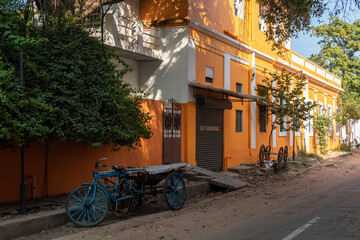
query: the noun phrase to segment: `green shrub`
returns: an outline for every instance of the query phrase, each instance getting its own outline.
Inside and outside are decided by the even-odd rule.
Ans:
[[[343,142],[340,146],[340,150],[343,151],[350,151],[350,146],[344,143]]]

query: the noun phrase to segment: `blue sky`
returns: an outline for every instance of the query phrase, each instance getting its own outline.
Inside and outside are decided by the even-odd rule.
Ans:
[[[319,38],[311,37],[311,32],[307,33],[300,33],[298,38],[293,37],[291,40],[291,49],[303,56],[307,58],[309,58],[311,54],[318,53],[321,51],[320,45],[318,45]],[[354,10],[354,11],[350,9],[357,9],[350,5],[345,8],[348,9],[345,13],[346,14],[340,14],[339,17],[346,21],[351,22],[355,20],[356,19],[360,19],[360,11]],[[321,19],[320,18],[321,23],[319,23],[319,19],[315,18],[316,19],[312,19],[312,24],[313,26],[317,26],[323,23],[328,23],[329,21],[329,12],[326,12]],[[333,10],[335,6],[333,1],[329,1],[329,8]]]

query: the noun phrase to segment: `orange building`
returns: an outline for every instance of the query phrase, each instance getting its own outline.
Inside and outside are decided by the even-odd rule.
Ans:
[[[259,6],[255,0],[162,0],[126,0],[120,3],[112,5],[107,13],[105,23],[105,42],[114,48],[134,70],[123,78],[133,86],[149,93],[143,107],[153,115],[151,127],[154,134],[152,139],[143,141],[143,147],[136,150],[123,149],[118,152],[111,152],[108,145],[99,149],[87,148],[77,144],[56,142],[52,145],[45,159],[45,147],[35,143],[26,150],[25,170],[27,178],[27,189],[28,197],[38,197],[69,192],[75,187],[86,181],[90,181],[94,162],[101,157],[110,158],[109,165],[144,166],[181,161],[213,170],[221,170],[244,163],[256,162],[261,144],[267,145],[272,123],[265,121],[263,116],[264,108],[256,103],[255,87],[262,83],[264,69],[271,71],[280,71],[284,69],[290,72],[301,71],[307,76],[304,97],[310,101],[316,101],[319,105],[317,112],[322,113],[324,108],[329,116],[336,111],[337,99],[342,90],[341,79],[291,50],[291,40],[284,45],[286,53],[281,57],[271,50],[271,43],[266,42],[264,32],[267,27],[259,16]],[[6,159],[7,166],[0,169],[0,191],[8,193],[0,197],[0,202],[19,200],[18,187],[20,183],[20,152],[0,152],[1,159]],[[299,133],[283,132],[278,127],[272,134],[272,151],[277,151],[281,147],[287,145],[291,151],[295,147],[296,151],[303,149],[311,153],[318,149],[312,128],[308,126]],[[329,133],[328,144],[330,149],[337,148],[339,131],[334,121]],[[297,137],[293,143],[293,133]]]

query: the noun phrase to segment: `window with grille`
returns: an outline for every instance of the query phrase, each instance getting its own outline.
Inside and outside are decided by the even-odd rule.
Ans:
[[[238,17],[242,19],[244,19],[244,0],[234,0],[234,14]]]
[[[282,120],[284,121],[282,122],[284,123],[280,124],[280,132],[286,133],[286,116],[284,116]],[[285,103],[286,102],[282,99],[280,99],[279,103],[280,105],[284,105]]]
[[[266,132],[267,118],[267,109],[266,105],[258,105],[259,111],[259,118],[260,132]]]
[[[243,132],[243,111],[241,110],[236,110],[236,132]]]
[[[265,7],[260,5],[259,6],[259,30],[265,33],[267,29],[267,26],[264,18],[261,17],[260,14],[261,13],[265,11]]]
[[[239,93],[243,93],[243,84],[240,83],[236,83],[236,92]]]
[[[214,68],[206,66],[205,75],[206,75],[205,77],[205,81],[208,83],[214,83]]]

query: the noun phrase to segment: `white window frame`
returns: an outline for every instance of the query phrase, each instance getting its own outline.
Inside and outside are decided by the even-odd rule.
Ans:
[[[331,117],[333,114],[333,108],[331,104],[328,104],[328,111],[327,109],[328,117]],[[330,131],[329,131],[330,129],[328,129],[328,136],[332,137],[333,135],[333,121],[331,121],[331,135],[330,136]],[[330,112],[329,111],[330,108]],[[330,113],[330,116],[329,114]]]
[[[324,106],[323,102],[319,102],[318,107],[318,114],[319,116],[323,116],[322,113],[322,109],[320,109],[320,107],[323,108]]]
[[[215,75],[214,69],[213,67],[205,66],[205,82],[210,84],[214,84],[214,73]],[[210,82],[207,81],[206,78],[212,79],[212,81]]]
[[[280,137],[287,136],[287,131],[281,131],[281,127],[279,125],[279,135]],[[287,122],[287,116],[285,116],[283,117],[285,122],[283,127],[286,129],[287,125],[286,120]],[[281,99],[280,98],[279,104],[281,105],[285,104],[285,101]]]
[[[274,24],[274,29],[273,27],[274,33],[274,41],[279,44],[281,44],[282,41],[281,36],[280,34],[280,36],[276,34],[276,28],[280,25],[282,28],[282,23],[278,23],[278,22]]]
[[[309,136],[313,137],[314,135],[313,125],[314,121],[314,109],[313,107],[310,111],[310,115],[312,116],[309,120],[308,122],[308,126]],[[311,99],[308,100],[313,103],[313,100]]]
[[[243,20],[244,20],[244,1],[246,0],[234,0],[234,13],[235,15]]]
[[[335,135],[338,136],[340,135],[341,127],[339,123],[335,120]],[[339,132],[337,132],[337,124],[339,124]],[[339,108],[337,107],[336,107],[336,111],[337,113]]]
[[[265,33],[266,33],[267,27],[267,23],[266,25],[265,19],[260,16],[261,10],[263,7],[264,6],[259,5],[259,30]]]

